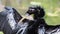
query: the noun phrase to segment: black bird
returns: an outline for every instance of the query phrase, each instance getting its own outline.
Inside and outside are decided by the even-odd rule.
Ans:
[[[5,34],[16,34],[16,31],[20,28],[16,26],[19,26],[17,25],[19,21],[22,17],[16,10],[15,8],[9,7],[4,7],[3,11],[1,12],[0,13],[0,31],[1,31]]]
[[[41,6],[31,6],[31,7],[30,6],[27,12],[28,15],[30,15],[33,14],[34,22],[35,22],[35,25],[34,24],[32,24],[33,26],[31,26],[31,31],[35,32],[33,30],[33,28],[36,28],[36,29],[34,29],[34,30],[36,30],[36,32],[38,32],[38,34],[59,34],[60,33],[60,25],[53,26],[53,25],[48,25],[48,24],[47,25],[43,17],[44,17],[45,13],[44,9]],[[32,34],[32,32],[30,32]],[[38,29],[36,30],[36,29]],[[38,30],[38,31],[37,30]]]
[[[23,25],[22,23],[23,27],[21,27],[21,29],[16,33],[19,34],[42,34],[38,32],[39,28],[43,30],[44,32],[41,33],[45,33],[45,30],[43,26],[47,24],[44,23],[45,21],[41,18],[45,15],[44,11],[41,10],[44,10],[42,8],[40,9],[40,7],[29,7],[29,8],[26,14],[30,15],[33,14],[34,14],[34,15],[33,19],[35,20],[30,20],[25,18],[25,19],[22,20]],[[42,11],[42,14],[40,11],[39,11],[40,10]],[[41,16],[40,17],[40,15],[41,15]],[[40,26],[42,27],[39,27]],[[43,21],[44,21],[44,22],[43,22]]]

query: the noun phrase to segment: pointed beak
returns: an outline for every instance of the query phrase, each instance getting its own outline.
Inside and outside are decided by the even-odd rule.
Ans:
[[[32,16],[27,13],[26,16],[26,18],[30,20],[34,20]]]
[[[30,16],[27,12],[26,15],[26,16]]]

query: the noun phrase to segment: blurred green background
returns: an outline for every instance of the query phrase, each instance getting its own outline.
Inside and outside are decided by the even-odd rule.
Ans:
[[[46,13],[44,18],[47,24],[50,25],[60,25],[60,0],[0,0],[0,3],[6,6],[10,6],[16,8],[18,12],[22,15],[25,15],[25,13],[28,9],[29,6],[34,5],[39,5],[44,8],[45,12]]]
[[[6,6],[10,6],[16,8],[18,12],[22,15],[25,15],[25,13],[28,9],[29,6],[34,5],[39,5],[44,8],[45,12],[46,13],[44,18],[45,18],[47,24],[50,25],[55,25],[60,24],[60,0],[0,0],[1,4],[5,5]]]

